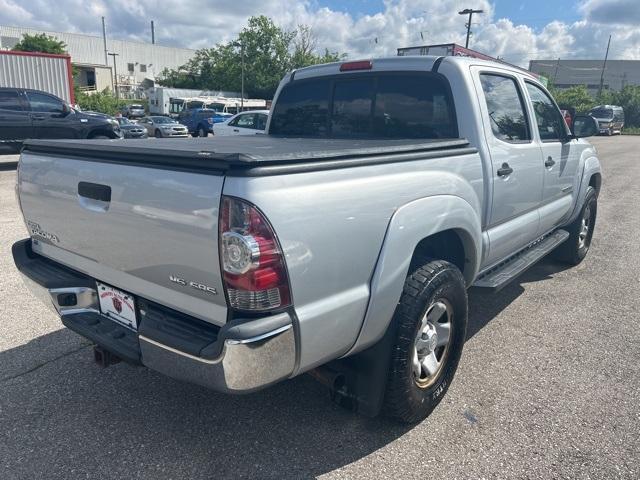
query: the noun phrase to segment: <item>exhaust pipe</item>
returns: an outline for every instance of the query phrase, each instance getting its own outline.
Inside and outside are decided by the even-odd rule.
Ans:
[[[349,389],[346,375],[331,368],[326,366],[320,366],[308,372],[315,380],[329,388],[331,400],[347,410],[355,412],[357,409],[357,400],[355,396]]]

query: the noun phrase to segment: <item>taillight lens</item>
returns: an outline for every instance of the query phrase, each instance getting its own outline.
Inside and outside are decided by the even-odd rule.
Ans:
[[[251,311],[273,310],[290,304],[290,291],[284,257],[272,227],[262,213],[250,203],[233,197],[223,197],[219,226],[221,257],[223,272],[223,278],[230,306],[236,310]]]

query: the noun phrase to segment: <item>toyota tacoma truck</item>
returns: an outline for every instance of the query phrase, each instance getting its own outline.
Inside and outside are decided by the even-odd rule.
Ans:
[[[228,394],[250,392],[308,372],[329,385],[334,400],[370,416],[383,412],[401,422],[420,422],[440,402],[452,381],[465,343],[469,287],[496,292],[548,253],[571,265],[581,262],[589,249],[595,225],[601,170],[595,149],[582,138],[598,132],[593,118],[576,116],[570,131],[554,100],[534,76],[523,70],[472,58],[441,57],[400,57],[328,64],[300,69],[287,74],[278,88],[265,135],[195,140],[178,145],[169,139],[146,143],[132,141],[30,140],[25,145],[18,165],[16,193],[30,237],[13,245],[14,260],[26,283],[60,315],[64,325],[95,343],[95,357],[105,365],[120,359]]]

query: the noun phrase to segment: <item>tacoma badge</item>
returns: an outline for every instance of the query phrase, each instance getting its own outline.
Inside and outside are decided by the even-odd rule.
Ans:
[[[189,286],[193,288],[210,294],[217,295],[217,291],[216,288],[208,286],[204,284],[197,282],[192,281],[188,281],[180,277],[174,275],[170,275],[168,279],[173,282],[183,286]]]

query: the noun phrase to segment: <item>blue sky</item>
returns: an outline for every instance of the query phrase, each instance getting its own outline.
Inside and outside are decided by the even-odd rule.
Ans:
[[[100,17],[106,17],[108,35],[112,38],[149,41],[149,20],[155,20],[157,41],[161,44],[195,49],[207,47],[233,39],[252,15],[266,15],[284,29],[291,30],[302,24],[310,26],[316,37],[318,51],[328,50],[346,54],[348,58],[394,55],[398,47],[432,43],[465,43],[465,18],[456,13],[463,8],[482,8],[486,13],[474,16],[470,47],[524,66],[532,59],[585,58],[603,58],[609,34],[613,36],[610,58],[640,59],[640,0],[325,0],[182,0],[173,3],[180,8],[158,8],[158,0],[0,0],[0,25],[31,27],[51,31],[68,31],[97,35],[101,34]]]
[[[558,20],[569,23],[579,20],[582,16],[577,13],[576,5],[580,3],[572,0],[542,0],[531,2],[512,0],[498,0],[493,2],[494,8],[494,18],[508,18],[515,22],[527,25],[535,29],[539,29],[554,20]],[[360,17],[364,15],[372,15],[384,11],[385,6],[383,0],[315,0],[312,4],[338,11],[345,11],[356,17]],[[474,0],[468,2],[469,8],[473,7]],[[640,0],[638,0],[639,5],[640,9]]]

